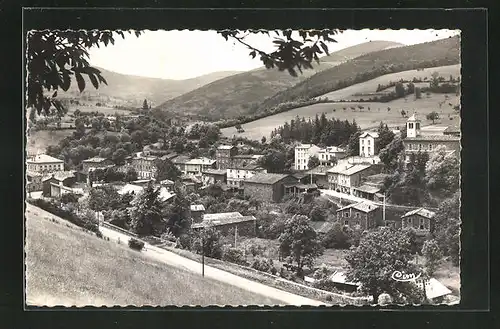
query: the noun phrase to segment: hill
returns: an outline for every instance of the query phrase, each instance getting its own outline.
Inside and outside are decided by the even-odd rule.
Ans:
[[[223,118],[232,118],[244,115],[255,114],[262,100],[288,88],[294,85],[316,73],[330,68],[343,62],[371,51],[384,49],[400,45],[394,42],[380,41],[372,41],[340,50],[320,59],[320,64],[313,65],[314,70],[305,70],[303,74],[298,77],[292,77],[286,72],[280,72],[274,69],[269,70],[262,68],[230,76],[216,81],[163,103],[157,107],[170,112],[194,115],[198,115],[205,119],[216,120]]]
[[[60,92],[58,97],[72,97],[72,98],[104,102],[113,105],[124,105],[141,106],[144,99],[152,100],[153,106],[161,103],[167,100],[178,96],[217,80],[238,73],[232,71],[216,72],[185,80],[176,80],[153,78],[122,74],[110,71],[102,68],[98,68],[102,73],[103,77],[107,80],[108,85],[101,85],[97,90],[92,86],[87,77],[86,78],[87,87],[81,95],[74,80],[70,88],[67,92]]]
[[[386,74],[421,68],[426,68],[457,64],[460,64],[460,40],[458,36],[450,38],[409,46],[392,48],[374,52],[360,56],[341,64],[317,73],[310,77],[285,90],[278,93],[264,101],[259,107],[259,112],[266,111],[282,103],[296,101],[302,99],[309,99],[362,82],[367,81]]]
[[[230,305],[269,304],[274,305],[282,303],[221,282],[202,277],[197,274],[174,268],[158,262],[123,245],[97,238],[61,220],[57,223],[44,219],[42,211],[37,214],[29,211],[26,217],[26,297],[28,305],[67,306],[83,306],[88,304],[97,306],[158,305]]]

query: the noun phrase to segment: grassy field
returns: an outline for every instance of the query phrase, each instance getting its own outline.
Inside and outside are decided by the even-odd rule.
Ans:
[[[35,154],[38,152],[45,153],[47,146],[52,145],[58,145],[59,141],[66,137],[71,135],[74,130],[59,130],[55,131],[45,130],[40,131],[36,131],[30,132],[30,136],[27,136],[26,146],[26,150],[28,154]]]
[[[261,68],[223,78],[175,98],[169,100],[158,106],[162,109],[179,113],[198,114],[209,116],[213,119],[219,119],[251,114],[253,106],[260,104],[262,100],[288,88],[314,74],[341,64],[345,61],[373,51],[381,50],[400,45],[397,43],[385,41],[373,41],[350,47],[334,52],[320,59],[320,64],[313,63],[313,70],[304,70],[302,75],[293,78],[288,72],[280,72],[276,69],[269,69]]]
[[[90,304],[95,306],[132,305],[233,305],[265,304],[273,305],[281,303],[220,282],[200,277],[200,275],[176,269],[155,261],[125,246],[100,239],[62,221],[55,223],[33,213],[27,213],[26,249],[26,296],[28,305],[48,305],[81,306]]]
[[[440,113],[441,119],[435,122],[445,125],[456,125],[459,121],[459,116],[448,103],[455,105],[460,103],[460,98],[454,94],[448,94],[449,98],[440,109],[438,103],[444,101],[444,94],[430,94],[430,98],[423,94],[422,99],[416,100],[410,96],[406,102],[404,99],[399,99],[386,103],[364,102],[326,103],[322,103],[294,109],[289,111],[267,117],[251,122],[242,125],[244,133],[237,133],[234,127],[225,128],[221,130],[225,137],[231,137],[234,135],[259,140],[264,136],[269,137],[271,132],[277,127],[293,119],[298,115],[299,117],[312,118],[317,114],[325,113],[328,118],[337,118],[341,120],[347,120],[351,121],[355,119],[357,123],[362,129],[374,127],[378,126],[379,122],[383,121],[391,126],[404,126],[406,119],[401,116],[401,109],[411,113],[415,111],[419,114],[423,121],[422,126],[429,125],[433,122],[425,120],[425,115],[433,111]],[[358,105],[364,106],[363,111],[357,108]],[[356,107],[355,112],[349,107]],[[452,120],[447,117],[449,113]],[[386,110],[390,107],[391,111]],[[346,110],[342,109],[346,106]]]
[[[427,77],[430,81],[433,72],[438,72],[440,76],[448,79],[451,74],[455,78],[460,77],[460,65],[450,65],[448,66],[444,66],[426,69],[423,71],[412,70],[389,74],[364,82],[322,95],[321,97],[326,97],[332,100],[353,100],[352,96],[358,94],[375,93],[377,88],[378,84],[387,84],[392,81],[398,81],[401,79],[408,80],[412,80],[414,77],[423,79]],[[428,83],[417,83],[414,85],[418,86],[423,85],[428,86]],[[394,87],[387,90],[393,91]]]

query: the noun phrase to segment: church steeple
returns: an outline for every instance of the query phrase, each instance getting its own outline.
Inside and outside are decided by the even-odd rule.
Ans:
[[[414,113],[407,121],[407,137],[412,138],[414,138],[420,136],[420,118],[419,120],[416,113]]]

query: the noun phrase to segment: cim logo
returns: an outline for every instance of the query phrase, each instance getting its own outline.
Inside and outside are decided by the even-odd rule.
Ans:
[[[413,281],[417,279],[421,276],[421,273],[417,274],[413,273],[406,273],[399,271],[394,271],[391,276],[392,279],[396,281],[405,282]]]

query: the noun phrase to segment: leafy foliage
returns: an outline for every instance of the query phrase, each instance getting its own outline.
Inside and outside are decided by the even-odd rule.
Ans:
[[[439,113],[435,112],[437,111],[432,111],[432,112],[427,114],[426,117],[427,120],[431,120],[433,125],[434,123],[436,122],[434,121],[439,119]]]
[[[217,259],[221,259],[223,252],[220,233],[213,227],[209,227],[200,231],[195,236],[192,245],[192,250],[199,254],[203,254],[208,257]]]
[[[162,205],[159,199],[160,190],[154,188],[152,183],[149,183],[141,193],[140,193],[135,201],[130,213],[131,221],[131,229],[140,236],[155,235],[160,235],[164,232],[166,225],[162,212]]]
[[[177,181],[182,174],[180,170],[169,160],[167,159],[163,160],[158,158],[155,162],[156,170],[156,181],[160,181],[168,179],[168,180]]]
[[[423,245],[422,252],[426,260],[425,264],[426,268],[427,275],[432,276],[434,273],[437,267],[441,261],[443,255],[436,240],[430,239],[432,240],[426,240]]]
[[[86,87],[84,76],[88,77],[93,86],[97,89],[101,83],[107,84],[100,71],[89,64],[88,48],[101,45],[114,44],[116,34],[125,37],[124,31],[72,30],[45,30],[41,31],[29,31],[27,35],[27,107],[34,107],[39,114],[53,115],[53,108],[60,113],[64,113],[68,110],[63,108],[62,103],[56,99],[58,89],[68,91],[74,77],[81,93]],[[51,96],[45,96],[47,92],[51,92]],[[135,31],[137,37],[141,32]]]
[[[376,231],[370,232],[361,238],[359,246],[351,251],[346,257],[348,268],[346,276],[349,281],[360,282],[363,291],[373,296],[373,300],[377,301],[379,295],[385,292],[397,298],[421,301],[421,296],[408,293],[413,290],[408,288],[409,283],[401,282],[393,280],[391,276],[394,271],[398,271],[406,273],[418,273],[419,269],[410,260],[412,259],[410,239],[406,231],[394,230],[387,228],[382,228]]]
[[[380,124],[378,128],[379,140],[379,146],[378,146],[380,150],[383,149],[394,140],[395,136],[395,134],[389,129],[387,125],[382,122],[380,122]]]
[[[223,253],[222,260],[240,265],[245,266],[249,265],[248,264],[245,257],[244,250],[237,248],[230,247],[223,250]]]
[[[89,208],[97,212],[111,209],[115,209],[119,207],[120,202],[121,198],[117,191],[114,187],[108,185],[90,188],[88,200]]]
[[[277,270],[272,259],[268,259],[260,257],[255,257],[251,265],[251,267],[259,271],[270,273],[274,275],[277,273]]]
[[[316,156],[311,156],[309,159],[308,164],[308,168],[311,169],[316,167],[319,166],[320,162],[319,163],[319,158]]]
[[[453,196],[440,203],[434,218],[435,225],[433,235],[439,246],[439,247],[445,256],[450,256],[454,265],[458,265],[460,257],[460,195],[458,191]]]
[[[448,197],[454,194],[458,190],[460,181],[460,164],[458,158],[453,155],[448,155],[444,146],[440,146],[433,153],[426,165],[426,171],[425,178],[428,188],[433,192],[438,192],[441,197]]]
[[[297,274],[301,277],[303,267],[306,266],[312,269],[314,259],[323,253],[322,247],[313,228],[309,225],[309,221],[307,217],[302,215],[295,215],[286,221],[284,232],[279,236],[280,246],[280,250],[281,256],[287,258],[289,263],[295,262],[297,265]]]
[[[128,242],[128,246],[132,249],[139,251],[141,251],[144,247],[144,242],[138,240],[133,238],[130,238]]]
[[[379,157],[381,161],[384,165],[388,172],[394,172],[398,168],[402,167],[403,164],[401,162],[404,157],[404,145],[402,139],[399,137],[395,137],[391,142],[381,149],[379,153]]]
[[[342,226],[340,223],[336,222],[332,228],[325,235],[322,239],[322,243],[325,248],[332,249],[346,249],[350,248],[352,243],[350,234],[351,232],[347,226]]]

